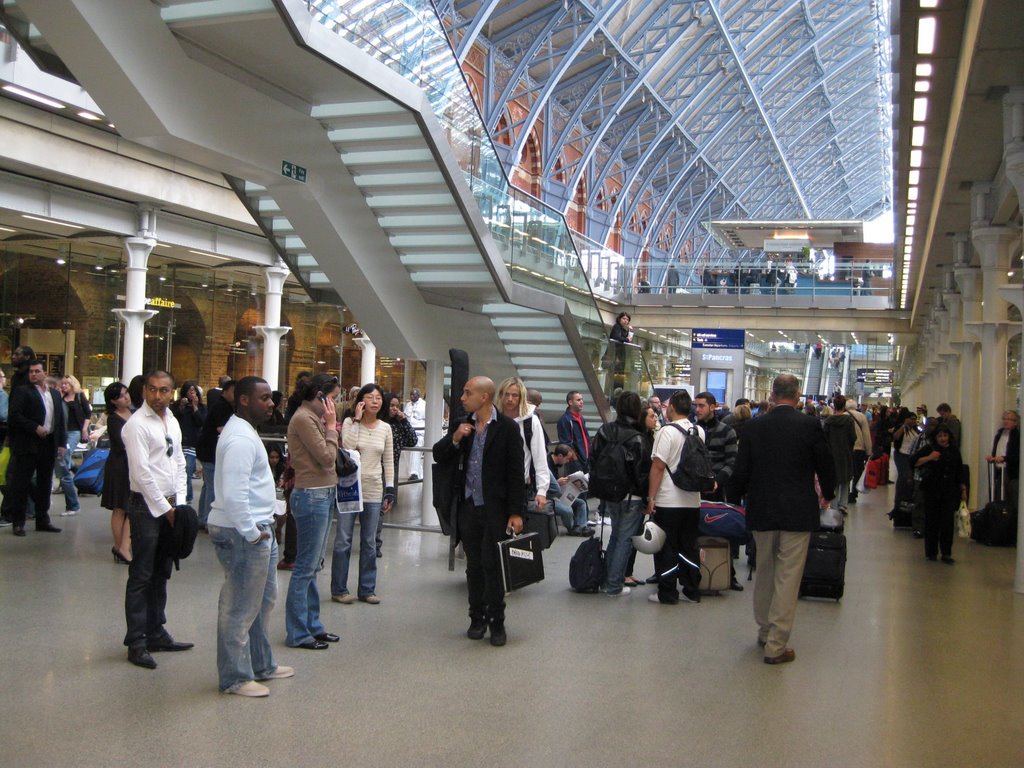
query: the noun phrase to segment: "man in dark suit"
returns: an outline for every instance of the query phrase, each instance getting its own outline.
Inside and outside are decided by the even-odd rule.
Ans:
[[[757,548],[757,574],[754,589],[754,613],[758,628],[758,641],[765,649],[764,663],[776,664],[794,661],[795,653],[787,645],[791,631],[811,533],[819,528],[821,507],[813,484],[816,473],[827,503],[835,493],[835,471],[829,448],[819,421],[797,410],[800,393],[800,381],[791,374],[782,374],[773,381],[772,396],[775,407],[765,415],[750,421],[744,429],[733,477],[733,491],[746,497],[747,525],[753,533]]]
[[[433,456],[437,463],[457,463],[454,479],[454,493],[459,502],[456,518],[457,534],[465,550],[467,565],[466,570],[471,624],[466,635],[472,639],[482,639],[489,626],[491,645],[500,646],[506,643],[504,590],[500,570],[498,542],[508,537],[506,529],[521,533],[523,525],[522,512],[525,502],[523,438],[515,421],[503,415],[494,407],[495,385],[491,378],[475,377],[468,380],[460,400],[469,416],[452,424],[449,433],[433,446]]]
[[[15,536],[25,536],[26,505],[30,492],[34,503],[36,530],[44,532],[61,532],[49,522],[50,482],[57,456],[63,456],[67,436],[62,402],[59,394],[45,385],[46,376],[43,361],[33,359],[28,365],[28,385],[16,388],[12,393],[9,411],[9,436],[11,455],[8,476],[13,532]]]

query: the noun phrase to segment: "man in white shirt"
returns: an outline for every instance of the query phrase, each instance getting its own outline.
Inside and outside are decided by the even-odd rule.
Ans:
[[[270,689],[256,681],[292,677],[294,669],[274,663],[267,627],[277,594],[276,568],[277,546],[273,531],[276,496],[275,485],[266,449],[255,428],[270,420],[274,407],[270,385],[261,378],[250,376],[237,381],[234,394],[235,414],[229,419],[219,437],[216,453],[215,495],[208,521],[209,536],[225,574],[219,600],[217,657],[220,691],[250,697],[266,697]]]
[[[410,394],[410,398],[404,408],[404,413],[410,424],[416,432],[417,438],[416,447],[422,447],[424,439],[425,415],[426,405],[419,390],[414,388]],[[410,451],[409,456],[409,480],[419,480],[423,473],[423,454],[419,451]]]
[[[173,376],[163,371],[152,371],[144,380],[144,403],[129,419],[121,432],[128,458],[130,491],[128,513],[131,532],[133,558],[130,563],[125,600],[127,631],[124,642],[128,649],[128,660],[138,666],[154,670],[158,666],[149,653],[189,650],[193,644],[175,642],[164,627],[167,596],[166,584],[171,568],[170,558],[159,547],[161,531],[167,526],[174,527],[175,508],[186,499],[186,468],[178,422],[168,409],[175,393]]]
[[[681,601],[676,582],[682,585],[682,599],[687,602],[700,603],[700,568],[697,541],[700,510],[700,496],[698,492],[685,491],[676,486],[669,473],[679,465],[685,440],[693,438],[687,433],[695,426],[687,419],[692,403],[690,396],[686,391],[679,391],[670,396],[667,412],[669,424],[656,431],[649,480],[647,512],[666,533],[666,541],[661,551],[654,555],[656,572],[659,576],[658,592],[649,596],[649,601],[667,605],[674,605]],[[703,430],[699,425],[696,429],[700,439],[705,439]]]

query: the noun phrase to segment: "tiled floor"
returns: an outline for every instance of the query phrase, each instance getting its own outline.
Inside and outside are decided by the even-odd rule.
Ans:
[[[125,569],[111,561],[108,518],[95,498],[85,498],[80,516],[54,519],[66,531],[16,538],[0,528],[1,687],[5,706],[0,721],[0,766],[623,766],[1024,766],[1024,597],[1011,591],[1015,553],[957,541],[954,567],[925,562],[922,544],[891,528],[883,515],[888,506],[884,490],[863,495],[848,520],[850,556],[843,602],[800,601],[792,642],[798,661],[777,668],[762,664],[751,613],[751,589],[670,608],[647,603],[648,587],[623,598],[574,594],[567,588],[568,561],[579,539],[561,538],[545,554],[548,579],[509,598],[507,647],[467,640],[463,575],[446,571],[447,542],[436,534],[388,529],[379,579],[380,606],[323,604],[326,625],[343,640],[323,653],[284,648],[283,589],[275,615],[273,638],[279,661],[298,670],[293,679],[272,682],[268,700],[221,696],[216,688],[215,619],[221,571],[205,538],[169,584],[168,627],[176,638],[197,643],[192,652],[159,656],[155,672],[130,666],[122,646]],[[396,519],[418,520],[416,492],[406,494]],[[650,557],[640,557],[638,576],[652,571]]]

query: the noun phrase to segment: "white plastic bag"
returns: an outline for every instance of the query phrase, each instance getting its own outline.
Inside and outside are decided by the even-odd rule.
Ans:
[[[957,534],[961,538],[969,539],[971,536],[971,522],[969,510],[965,501],[961,501],[956,517]]]

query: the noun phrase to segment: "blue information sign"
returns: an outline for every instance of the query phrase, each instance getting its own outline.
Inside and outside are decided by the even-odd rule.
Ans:
[[[745,349],[745,331],[741,329],[707,329],[693,328],[691,334],[691,347],[707,349]]]

